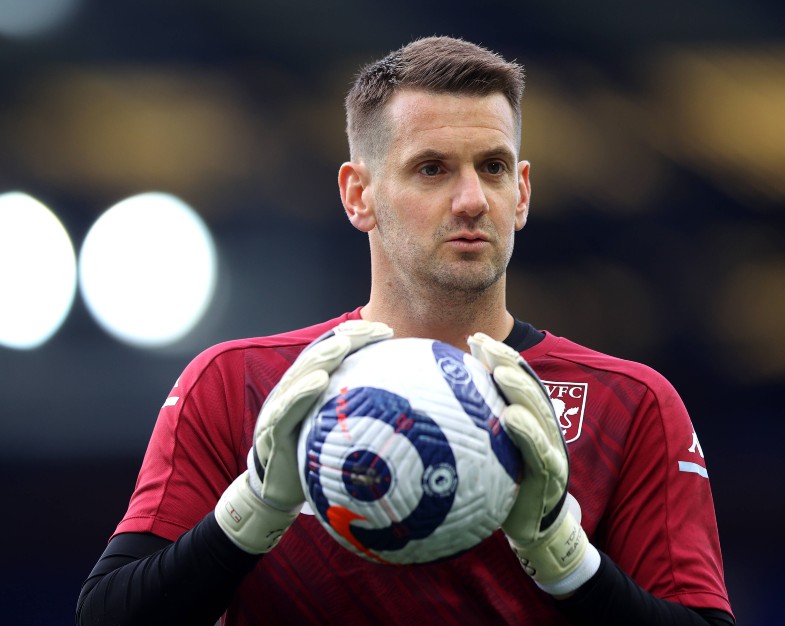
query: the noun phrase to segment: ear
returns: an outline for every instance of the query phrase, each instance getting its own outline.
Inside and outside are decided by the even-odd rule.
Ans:
[[[370,171],[364,163],[357,163],[347,162],[342,164],[339,170],[338,182],[342,201],[347,216],[354,227],[363,232],[370,232],[376,225],[372,204],[372,197],[370,189]]]
[[[529,206],[531,194],[531,187],[529,178],[530,166],[529,161],[522,161],[518,163],[518,176],[519,198],[518,204],[516,208],[515,219],[515,229],[520,230],[525,226],[528,216]]]

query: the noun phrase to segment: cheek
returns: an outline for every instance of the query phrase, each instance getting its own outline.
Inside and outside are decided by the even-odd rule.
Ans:
[[[496,223],[502,233],[514,230],[519,230],[523,227],[526,217],[525,218],[526,210],[522,213],[519,211],[518,204],[519,197],[517,193],[506,193],[496,199],[497,216]]]
[[[379,211],[384,214],[379,216],[379,221],[391,226],[395,225],[400,229],[409,231],[413,235],[424,232],[432,221],[434,213],[428,203],[416,195],[399,193],[389,198],[391,202],[384,202],[379,207]]]

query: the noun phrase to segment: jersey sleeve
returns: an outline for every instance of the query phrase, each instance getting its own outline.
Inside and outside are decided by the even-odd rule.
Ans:
[[[360,308],[336,318],[310,327],[273,336],[232,340],[209,348],[195,358],[185,369],[164,401],[158,416],[127,511],[113,535],[125,532],[148,532],[173,541],[192,527],[211,511],[227,486],[245,470],[257,415],[265,399],[282,375],[308,343],[346,319],[360,319]]]
[[[611,558],[640,585],[658,597],[693,607],[717,608],[731,613],[725,585],[718,533],[706,462],[696,434],[683,402],[671,385],[657,373],[651,372],[647,382],[647,389],[637,409],[626,441],[619,481],[600,529],[602,547]]]
[[[148,532],[173,541],[204,517],[215,505],[220,495],[234,478],[245,469],[245,454],[250,446],[243,433],[245,405],[243,383],[243,353],[242,349],[224,350],[217,347],[200,354],[184,370],[161,407],[127,511],[114,534],[126,532]]]

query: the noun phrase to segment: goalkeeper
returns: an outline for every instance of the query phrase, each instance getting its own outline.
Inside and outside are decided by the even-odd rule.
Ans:
[[[236,626],[271,624],[407,624],[426,618],[436,624],[719,625],[735,624],[726,588],[708,473],[690,418],[672,385],[650,368],[595,352],[516,318],[507,309],[506,274],[515,235],[527,222],[531,192],[529,163],[519,158],[523,68],[479,46],[449,37],[419,39],[362,69],[346,100],[350,160],[339,169],[339,191],[349,222],[370,239],[371,294],[367,304],[321,324],[274,336],[230,341],[205,350],[186,367],[160,411],[127,511],[83,586],[77,605],[77,624],[224,624]],[[525,473],[517,501],[501,529],[473,549],[447,561],[395,568],[362,560],[330,539],[314,516],[305,514],[295,455],[298,426],[335,369],[349,353],[392,335],[440,339],[472,353],[487,365],[508,403],[502,419],[524,458]]]

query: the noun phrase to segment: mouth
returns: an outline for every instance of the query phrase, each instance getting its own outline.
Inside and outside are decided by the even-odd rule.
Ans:
[[[464,231],[454,234],[448,238],[448,242],[489,242],[489,237],[485,233],[479,232],[471,232]]]
[[[481,232],[460,232],[450,236],[447,240],[448,245],[461,251],[472,252],[478,251],[489,245],[489,237],[485,234]]]

